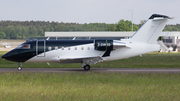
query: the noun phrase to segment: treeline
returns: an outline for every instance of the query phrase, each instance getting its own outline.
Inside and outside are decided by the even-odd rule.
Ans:
[[[40,37],[44,36],[45,31],[107,31],[109,25],[104,23],[94,23],[86,24],[70,23],[66,23],[60,22],[62,23],[54,22],[36,21],[0,21],[0,39],[25,39],[27,37]]]
[[[166,25],[166,28],[165,26],[164,31],[180,31],[180,24],[175,24],[177,25]]]
[[[132,22],[127,20],[120,20],[119,22],[115,24],[97,23],[92,23],[86,24],[88,23],[83,24],[75,23],[66,23],[60,22],[62,23],[57,22],[39,21],[0,21],[0,39],[26,39],[26,37],[43,37],[46,30],[47,31],[131,31]],[[165,29],[167,31],[180,31],[180,25],[178,24],[176,25],[167,25]],[[145,22],[143,21],[141,21],[141,23],[137,25],[133,24],[133,30],[136,31],[138,30],[140,26]]]

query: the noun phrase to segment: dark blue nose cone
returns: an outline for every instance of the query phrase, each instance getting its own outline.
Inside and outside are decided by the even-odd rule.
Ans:
[[[12,61],[16,61],[16,58],[14,58],[19,56],[16,56],[16,52],[11,51],[5,54],[0,58],[2,58],[6,60]]]
[[[0,58],[6,59],[7,57],[7,55],[5,54]]]
[[[5,54],[0,58],[2,58],[6,60],[17,62],[24,62],[33,57],[36,55],[35,52],[36,51],[30,52],[27,50],[17,49],[13,49],[15,50],[12,50],[9,52]]]
[[[5,54],[0,58],[4,59],[9,60],[10,57],[8,53]]]

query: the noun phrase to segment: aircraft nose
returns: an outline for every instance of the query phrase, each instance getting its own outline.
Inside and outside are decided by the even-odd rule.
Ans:
[[[5,59],[8,57],[6,54],[5,54],[0,58]]]
[[[12,61],[14,60],[14,53],[10,52],[9,52],[5,54],[0,58],[7,60]]]
[[[16,52],[20,50],[15,50],[15,49],[5,54],[0,58],[2,58],[6,60],[17,62],[26,62],[24,61],[28,60],[27,55],[21,54],[22,53],[18,53]]]

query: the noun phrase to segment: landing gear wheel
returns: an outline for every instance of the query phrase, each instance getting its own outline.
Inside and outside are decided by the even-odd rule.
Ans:
[[[22,70],[22,67],[20,67],[16,68],[20,71]]]
[[[22,66],[20,62],[18,64],[18,68],[17,68],[20,72],[22,69],[22,67],[20,66]]]
[[[84,70],[89,70],[90,69],[90,65],[86,65],[82,68],[84,68]]]

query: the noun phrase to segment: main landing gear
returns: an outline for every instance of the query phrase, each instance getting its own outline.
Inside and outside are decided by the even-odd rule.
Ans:
[[[20,62],[18,64],[18,68],[17,68],[20,72],[22,70],[22,66]]]
[[[90,69],[90,65],[86,65],[82,68],[84,68],[85,71],[86,69],[86,71]]]

